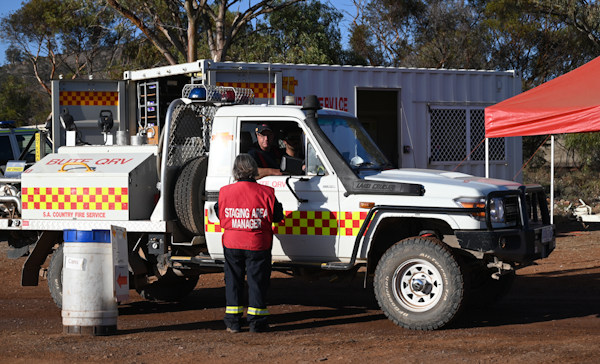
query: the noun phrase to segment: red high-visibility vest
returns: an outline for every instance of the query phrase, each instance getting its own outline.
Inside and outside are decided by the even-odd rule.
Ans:
[[[223,229],[222,242],[225,247],[232,249],[240,249],[258,251],[271,249],[273,236],[272,225],[275,200],[274,188],[261,185],[255,182],[239,181],[233,184],[225,186],[220,189],[218,203],[220,224]]]

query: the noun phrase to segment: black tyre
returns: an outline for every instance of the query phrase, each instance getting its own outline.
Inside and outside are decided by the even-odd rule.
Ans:
[[[154,301],[159,301],[176,302],[181,300],[191,293],[194,289],[199,279],[199,276],[178,276],[169,270],[166,275],[162,277],[157,281],[151,284],[136,290],[143,299]]]
[[[387,317],[398,325],[409,329],[420,330],[433,330],[446,326],[456,318],[463,305],[465,290],[463,276],[460,267],[451,250],[437,239],[415,237],[403,240],[390,247],[384,254],[378,264],[375,272],[374,289],[377,300],[381,308]]]
[[[174,200],[176,215],[183,228],[193,235],[204,235],[204,189],[207,170],[208,159],[204,156],[193,160],[184,166],[176,182],[174,193]]]
[[[63,292],[62,294],[63,282],[63,244],[60,244],[57,250],[52,254],[48,268],[48,273],[47,275],[49,291],[51,296],[58,308],[62,309],[62,300]]]

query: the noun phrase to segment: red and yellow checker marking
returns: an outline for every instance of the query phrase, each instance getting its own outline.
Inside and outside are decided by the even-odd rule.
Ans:
[[[258,83],[236,82],[217,82],[217,86],[229,87],[248,88],[252,89],[254,93],[254,98],[274,98],[275,92],[275,84],[271,83]]]
[[[280,235],[299,235],[330,236],[340,235],[341,236],[357,236],[362,225],[367,216],[367,212],[358,211],[354,212],[347,212],[313,211],[286,211],[284,220],[280,223],[273,224],[273,233]],[[210,222],[208,219],[208,211],[205,211],[205,232],[223,232],[219,223]],[[338,223],[338,215],[339,217],[339,226]]]
[[[282,80],[282,88],[287,91],[291,94],[295,94],[295,87],[298,86],[298,81],[293,77],[283,77]]]
[[[356,211],[352,212],[341,212],[339,220],[340,236],[357,236],[362,225],[367,216],[368,212],[364,211]]]
[[[119,211],[128,210],[128,187],[24,187],[22,190],[22,210],[112,210]]]
[[[86,91],[61,91],[59,97],[59,101],[61,105],[97,106],[117,106],[119,103],[119,96],[118,92],[108,92]]]

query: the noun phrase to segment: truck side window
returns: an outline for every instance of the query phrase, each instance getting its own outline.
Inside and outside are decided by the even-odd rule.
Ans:
[[[308,175],[328,175],[327,171],[324,165],[318,156],[317,157],[316,151],[310,142],[308,142],[307,147],[306,170]]]
[[[28,135],[15,135],[15,136],[17,140],[20,152],[22,153],[30,141],[31,139],[35,137],[33,133]],[[31,148],[25,156],[25,160],[29,163],[31,163],[35,162],[35,146]]]
[[[0,139],[0,165],[4,166],[5,164],[6,166],[7,161],[10,160],[14,159],[13,153],[10,141],[8,134],[7,136],[1,136]]]

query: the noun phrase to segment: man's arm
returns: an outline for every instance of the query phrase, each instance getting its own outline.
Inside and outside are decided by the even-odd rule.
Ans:
[[[258,168],[258,175],[256,178],[257,180],[264,177],[269,176],[280,176],[283,174],[282,173],[279,169],[271,168]]]
[[[275,199],[273,217],[273,222],[275,222],[276,223],[282,221],[284,217],[282,205],[277,199]]]

